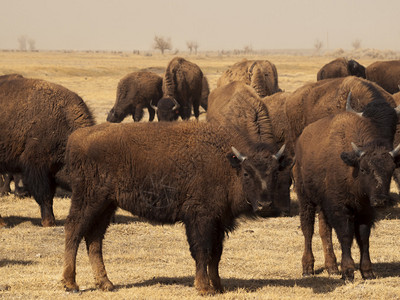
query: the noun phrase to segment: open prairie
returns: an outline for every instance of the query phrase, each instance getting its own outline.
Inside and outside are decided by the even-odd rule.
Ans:
[[[19,199],[12,194],[0,199],[0,213],[9,226],[0,229],[0,298],[10,299],[203,299],[193,287],[195,264],[191,257],[185,235],[184,227],[180,224],[164,226],[152,225],[121,210],[117,211],[115,222],[110,225],[104,240],[104,260],[110,280],[115,284],[116,290],[112,292],[96,291],[84,243],[80,246],[77,259],[77,282],[82,290],[78,293],[69,293],[64,291],[60,282],[63,264],[64,236],[63,226],[68,213],[70,201],[68,196],[54,198],[54,211],[58,226],[50,228],[41,228],[39,207],[32,198]],[[364,281],[357,269],[354,282],[346,283],[337,276],[330,276],[323,270],[324,260],[317,225],[313,241],[316,275],[312,277],[302,278],[301,260],[304,239],[300,227],[296,195],[292,193],[294,216],[252,220],[240,220],[240,226],[226,238],[220,266],[220,273],[226,293],[210,297],[219,299],[400,299],[400,205],[378,211],[379,219],[371,235],[370,248],[376,279]],[[106,115],[114,102],[118,81],[129,72],[147,69],[162,74],[173,55],[160,55],[146,56],[127,53],[49,52],[0,52],[0,74],[19,73],[26,77],[44,79],[64,86],[80,95],[92,109],[98,123],[105,122]],[[321,66],[335,57],[270,54],[263,56],[245,56],[249,59],[268,59],[277,66],[280,87],[286,91],[293,91],[307,82],[316,80],[316,75]],[[181,55],[198,64],[208,78],[211,89],[215,88],[217,80],[225,69],[245,57],[211,54]],[[335,251],[339,261],[341,253],[339,242],[334,238]],[[355,262],[359,261],[358,249],[354,243],[352,251]],[[376,60],[359,58],[358,62],[366,66]],[[398,200],[398,189],[392,184],[391,194]],[[129,117],[123,122],[132,122]]]

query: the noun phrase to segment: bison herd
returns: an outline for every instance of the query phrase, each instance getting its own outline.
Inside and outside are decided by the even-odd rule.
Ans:
[[[14,74],[0,76],[0,172],[4,181],[0,191],[3,195],[9,192],[9,180],[14,179],[16,188],[23,188],[40,205],[42,226],[54,226],[53,199],[57,185],[71,191],[71,208],[65,224],[65,244],[63,280],[64,289],[78,291],[76,280],[76,258],[80,241],[85,240],[97,288],[110,291],[115,287],[107,276],[102,255],[103,237],[118,207],[151,221],[163,224],[184,223],[191,256],[195,261],[195,286],[200,294],[211,294],[223,291],[218,269],[226,233],[235,229],[239,216],[269,217],[290,215],[290,187],[298,194],[301,227],[305,241],[302,263],[304,276],[314,274],[314,258],[311,247],[316,214],[318,216],[326,269],[330,274],[340,273],[332,243],[332,227],[336,232],[342,251],[340,271],[343,279],[353,280],[355,265],[350,250],[354,237],[360,249],[360,271],[364,279],[375,278],[369,252],[370,231],[375,221],[375,207],[394,204],[388,192],[392,176],[399,185],[400,149],[400,129],[397,131],[399,108],[400,61],[376,62],[366,68],[355,61],[339,58],[322,67],[318,73],[316,82],[308,83],[290,93],[279,89],[277,68],[272,62],[265,60],[242,60],[223,72],[215,88],[210,92],[207,79],[198,65],[181,57],[175,57],[169,63],[163,76],[147,71],[132,72],[123,77],[118,84],[115,103],[108,114],[106,122],[96,125],[91,111],[78,95],[59,85]],[[206,112],[206,121],[199,121],[200,105]],[[149,122],[141,122],[144,108],[148,110]],[[121,123],[130,114],[135,122]],[[193,114],[196,120],[188,121]],[[152,122],[156,115],[159,122]]]

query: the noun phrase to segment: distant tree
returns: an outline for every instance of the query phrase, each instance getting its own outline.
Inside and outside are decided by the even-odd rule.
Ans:
[[[353,45],[354,50],[357,50],[361,48],[361,40],[359,39],[354,40],[352,43],[352,47]]]
[[[161,51],[162,54],[164,54],[164,51],[167,50],[171,50],[172,48],[171,40],[170,38],[166,38],[159,36],[156,35],[154,38],[154,43],[153,48],[157,50],[157,49]]]
[[[27,41],[28,37],[26,35],[22,35],[18,38],[19,50],[22,51],[26,51],[27,49]]]
[[[253,49],[251,45],[248,45],[244,47],[243,50],[244,54],[249,54],[253,52]]]
[[[197,54],[197,53],[199,45],[197,42],[193,42],[193,48],[195,52],[196,56]]]
[[[316,51],[316,53],[319,53],[321,49],[323,46],[323,42],[319,39],[317,39],[314,44],[314,47]]]
[[[35,51],[36,50],[35,46],[36,42],[34,39],[30,38],[27,40],[29,46],[29,50],[31,51]]]
[[[193,41],[187,41],[186,43],[187,47],[189,49],[190,55],[192,53],[193,47]]]
[[[195,53],[196,54],[197,54],[197,50],[199,46],[197,42],[193,41],[187,41],[186,44],[189,50],[189,51],[191,55],[194,49]]]

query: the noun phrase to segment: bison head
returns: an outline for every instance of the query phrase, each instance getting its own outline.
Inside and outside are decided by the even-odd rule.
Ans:
[[[353,60],[349,60],[348,63],[348,68],[350,75],[351,75],[363,78],[365,79],[366,78],[365,67],[358,63],[357,61]]]
[[[158,101],[157,107],[156,112],[157,110],[157,115],[158,121],[174,121],[178,119],[179,115],[179,111],[180,105],[177,101],[177,100],[172,97],[164,97]]]
[[[264,149],[259,149],[247,157],[242,154],[232,146],[232,152],[227,156],[230,162],[232,167],[236,169],[239,177],[241,179],[243,195],[247,204],[251,206],[254,212],[258,215],[264,217],[269,217],[279,215],[280,213],[275,202],[279,199],[274,199],[275,191],[277,188],[277,184],[278,172],[284,169],[291,163],[290,159],[285,158],[284,153],[285,146],[283,146],[276,154]]]
[[[345,164],[353,167],[353,176],[356,189],[356,193],[359,198],[369,197],[368,198],[372,206],[378,206],[387,205],[390,200],[389,194],[391,178],[394,170],[397,166],[400,166],[400,156],[398,156],[400,149],[400,144],[393,151],[388,151],[386,147],[380,146],[367,146],[362,150],[353,143],[351,143],[354,151],[348,152],[342,152],[341,157]]]

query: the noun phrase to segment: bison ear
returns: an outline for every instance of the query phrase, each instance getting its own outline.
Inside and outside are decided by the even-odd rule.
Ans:
[[[231,153],[227,154],[227,157],[232,167],[236,169],[240,169],[241,168],[241,164],[242,162],[234,153]]]
[[[358,165],[358,157],[354,151],[350,151],[352,152],[342,152],[340,156],[341,158],[344,162],[346,164],[353,167],[357,167]]]

